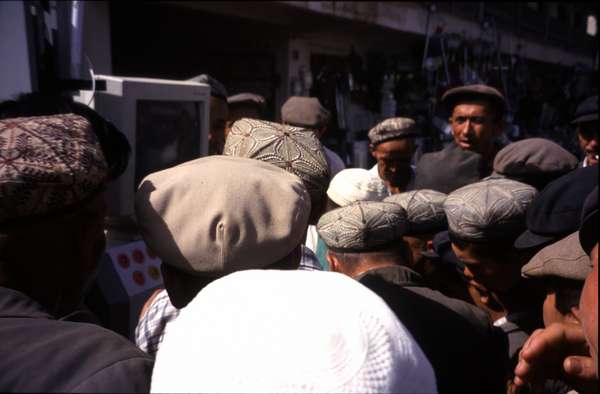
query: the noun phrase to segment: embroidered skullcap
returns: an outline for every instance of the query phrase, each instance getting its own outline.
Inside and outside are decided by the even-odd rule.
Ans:
[[[349,168],[341,171],[333,177],[327,191],[328,197],[339,206],[345,206],[356,201],[381,201],[389,195],[386,187],[380,177],[369,172],[368,170],[360,168]]]
[[[406,232],[408,226],[406,212],[399,205],[387,202],[371,202],[359,201],[352,204],[330,211],[322,216],[317,225],[317,232],[328,248],[335,252],[348,252],[352,253],[382,250],[393,246],[401,241]]]
[[[327,162],[323,152],[321,144],[312,131],[291,126],[256,119],[242,118],[234,123],[227,137],[223,154],[229,156],[245,157],[259,160],[270,163],[300,177],[310,194],[313,208],[321,206],[329,183],[329,172]]]
[[[141,183],[135,197],[135,209],[141,234],[149,247],[166,263],[192,275],[212,277],[217,277],[242,269],[263,268],[278,261],[286,256],[304,240],[310,209],[310,200],[305,188],[299,178],[270,164],[250,159],[217,155],[198,159],[148,175]]]
[[[514,240],[525,228],[525,217],[528,207],[537,193],[536,189],[529,185],[508,179],[494,179],[479,182],[465,186],[451,193],[444,203],[444,207],[448,222],[450,235],[468,242],[484,242],[498,240]]]
[[[579,243],[579,232],[576,232],[556,242],[543,248],[525,265],[521,269],[522,276],[527,277],[540,277],[553,276],[567,279],[583,281],[592,270],[592,264],[590,259]]]
[[[330,112],[322,106],[318,98],[312,97],[308,97],[292,96],[284,103],[281,109],[282,122],[293,126],[314,129],[326,125],[329,120]]]
[[[151,392],[302,393],[437,393],[434,373],[430,363],[408,330],[380,297],[357,281],[340,273],[279,270],[248,270],[234,273],[209,284],[182,310],[177,319],[172,322],[157,353],[151,384]],[[320,328],[314,331],[316,321]]]
[[[189,79],[188,81],[195,82],[203,83],[209,85],[211,89],[211,96],[217,97],[227,101],[228,95],[227,91],[224,85],[219,81],[210,75],[208,74],[202,74],[195,77]]]
[[[425,189],[421,189],[397,194],[387,197],[384,201],[398,204],[406,211],[409,227],[406,235],[412,235],[428,233],[436,233],[447,229],[447,221],[443,205],[448,195],[433,190]]]
[[[102,150],[88,120],[81,116],[70,113],[58,115],[16,118],[0,120],[0,225],[63,212],[74,206],[83,202],[102,190],[108,179],[108,167]]]
[[[414,120],[409,118],[396,117],[387,119],[381,122],[375,126],[367,133],[371,144],[376,145],[389,140],[402,138],[415,137],[419,135]]]

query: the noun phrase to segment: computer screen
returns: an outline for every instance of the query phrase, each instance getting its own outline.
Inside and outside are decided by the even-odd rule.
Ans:
[[[182,163],[200,157],[200,135],[197,131],[200,126],[200,113],[198,103],[185,101],[137,100],[135,181],[134,185],[135,189],[145,176],[151,173],[165,169]]]

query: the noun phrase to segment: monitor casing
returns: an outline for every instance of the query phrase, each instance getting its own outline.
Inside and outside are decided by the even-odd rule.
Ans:
[[[137,143],[137,115],[138,101],[142,100],[151,101],[197,102],[199,114],[199,136],[200,146],[198,147],[199,157],[207,156],[208,152],[208,138],[210,86],[198,82],[101,75],[95,75],[95,82],[104,81],[106,88],[102,91],[79,91],[78,95],[74,96],[74,100],[90,106],[102,116],[114,124],[126,137],[131,147],[132,152],[127,168],[121,176],[109,184],[107,191],[108,216],[117,217],[134,217],[134,195],[138,185],[135,184],[137,155],[136,149]]]

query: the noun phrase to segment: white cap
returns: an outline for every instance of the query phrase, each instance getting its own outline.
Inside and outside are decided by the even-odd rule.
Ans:
[[[310,271],[248,270],[234,273],[213,282],[203,289],[171,325],[158,352],[151,382],[151,392],[279,392],[394,393],[436,392],[435,376],[430,363],[411,335],[380,297],[356,281],[339,273]]]
[[[334,176],[330,183],[327,194],[332,201],[341,206],[345,206],[356,201],[381,201],[389,195],[387,188],[381,179],[367,170],[360,168],[351,168],[349,169],[344,169]]]

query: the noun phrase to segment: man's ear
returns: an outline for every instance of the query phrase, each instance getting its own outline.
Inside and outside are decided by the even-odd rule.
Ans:
[[[339,260],[335,257],[332,255],[331,255],[329,251],[327,251],[326,256],[326,260],[328,261],[329,267],[329,271],[336,272],[341,272],[339,269]]]
[[[426,241],[425,250],[428,251],[432,251],[433,249],[433,242],[431,239]]]

